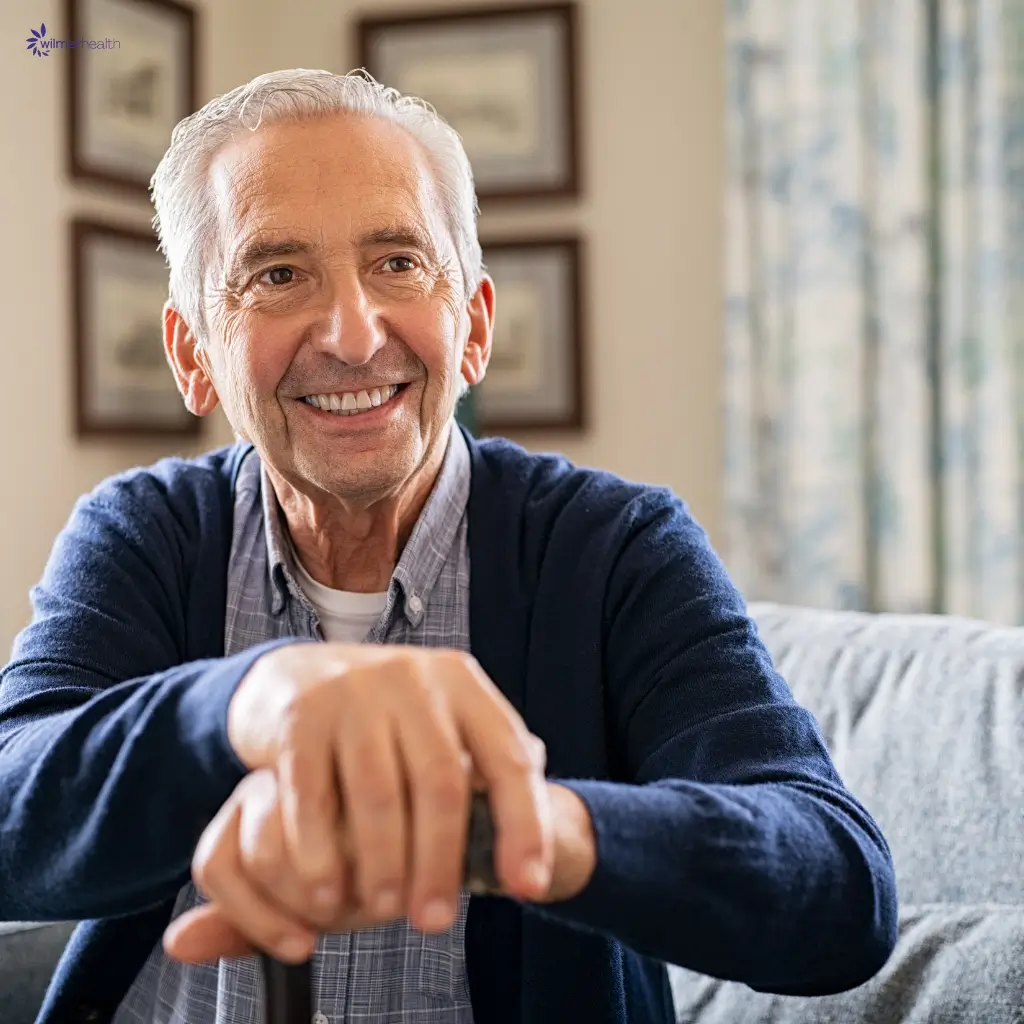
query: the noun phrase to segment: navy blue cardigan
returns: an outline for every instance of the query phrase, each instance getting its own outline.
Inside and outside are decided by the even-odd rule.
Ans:
[[[779,994],[828,994],[861,984],[882,966],[896,941],[896,894],[891,856],[878,826],[840,782],[812,716],[794,702],[703,531],[673,494],[527,452],[507,442],[469,439],[472,463],[469,513],[471,645],[481,665],[547,745],[550,776],[569,781],[591,809],[599,849],[595,875],[573,900],[540,909],[493,896],[472,898],[466,932],[467,967],[476,1024],[649,1024],[674,1020],[664,960]],[[0,920],[80,920],[51,984],[39,1021],[108,1020],[167,923],[201,831],[245,773],[226,740],[226,709],[233,691],[253,661],[273,643],[223,658],[225,580],[232,525],[233,483],[245,446],[237,445],[191,461],[169,460],[110,479],[78,503],[32,596],[34,613],[0,679]]]

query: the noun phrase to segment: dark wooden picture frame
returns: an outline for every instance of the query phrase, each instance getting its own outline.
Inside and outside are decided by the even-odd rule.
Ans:
[[[202,422],[185,408],[163,351],[161,313],[166,296],[166,268],[154,233],[76,217],[70,224],[74,390],[74,420],[77,437],[184,437],[198,435]],[[103,321],[115,325],[120,338],[106,343],[96,336],[96,324]],[[126,379],[136,374],[136,390],[123,385],[119,389],[108,380],[112,373]],[[160,293],[160,269],[164,267],[163,297]],[[107,266],[94,268],[89,265],[96,258]],[[131,287],[141,289],[133,299]]]
[[[129,158],[117,153],[117,147],[104,146],[104,156],[100,159],[89,152],[98,145],[85,137],[88,127],[89,75],[110,66],[94,62],[133,60],[128,39],[124,54],[79,53],[72,51],[65,53],[66,157],[68,173],[75,180],[111,185],[147,196],[150,178],[163,151],[170,142],[170,131],[160,151],[150,143],[145,154]],[[182,51],[177,57],[184,82],[176,109],[167,118],[169,128],[198,108],[198,18],[194,9],[180,0],[114,0],[124,8],[142,14],[149,11],[158,19],[170,17],[179,20],[178,28],[182,35]],[[123,99],[124,104],[143,103],[154,95],[156,71],[140,57],[139,67],[125,75]],[[69,40],[80,40],[87,27],[82,13],[85,6],[98,0],[64,0],[65,23]]]
[[[361,66],[381,82],[429,101],[461,133],[473,166],[479,200],[576,197],[581,191],[577,5],[565,2],[363,16],[356,24],[358,58]],[[381,50],[389,45],[413,51],[420,46],[422,59],[431,58],[438,88],[444,85],[438,74],[460,83],[473,80],[452,62],[476,59],[477,83],[467,88],[499,89],[502,78],[494,69],[504,46],[508,82],[517,81],[529,98],[530,89],[538,89],[532,108],[517,119],[511,93],[503,109],[498,95],[467,94],[456,97],[464,105],[461,117],[455,108],[456,94],[438,95],[434,90],[410,87],[425,79],[421,64],[419,80],[411,79],[409,88],[398,66],[399,56],[386,59]],[[481,159],[482,140],[488,130],[484,112],[491,114],[491,138],[501,139],[502,114],[509,145],[520,125],[520,142],[534,134],[540,134],[532,178],[529,160],[496,150],[489,159]],[[532,75],[521,61],[515,65],[515,52],[511,47],[518,29],[523,46],[530,31],[535,37]],[[558,38],[543,35],[552,24]],[[472,122],[485,131],[467,132]],[[527,131],[523,124],[530,124],[536,132]],[[450,49],[444,50],[446,35]]]
[[[480,434],[538,431],[584,430],[587,426],[584,277],[584,247],[578,236],[559,236],[482,241],[484,259],[496,287],[495,329],[491,360],[484,381],[473,389],[474,420]],[[531,322],[536,331],[517,354],[508,338],[518,317],[520,330],[529,333]],[[530,379],[538,383],[532,394],[526,384]],[[516,376],[521,388],[517,397]],[[536,293],[531,300],[529,288]]]

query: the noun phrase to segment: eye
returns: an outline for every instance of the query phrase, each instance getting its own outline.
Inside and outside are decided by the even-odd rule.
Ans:
[[[294,279],[294,269],[288,266],[278,266],[269,269],[261,274],[260,279],[261,283],[266,278],[270,279],[268,283],[275,285],[283,285],[291,283]]]
[[[390,272],[397,273],[407,272],[416,269],[416,263],[413,258],[406,256],[393,256],[385,260],[385,267],[389,268]]]

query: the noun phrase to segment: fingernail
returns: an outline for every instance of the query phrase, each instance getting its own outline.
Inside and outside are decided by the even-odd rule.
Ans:
[[[523,870],[523,879],[532,892],[542,893],[546,891],[550,884],[551,878],[551,872],[544,862],[538,859],[532,859],[525,864]]]
[[[399,909],[400,904],[398,892],[395,889],[387,888],[379,891],[375,897],[374,906],[374,912],[379,916],[389,916],[397,913]]]
[[[452,917],[452,911],[449,903],[441,898],[427,903],[422,916],[422,924],[425,929],[439,930],[447,927]]]

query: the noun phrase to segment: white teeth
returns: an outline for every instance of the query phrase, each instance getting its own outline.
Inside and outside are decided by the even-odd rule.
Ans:
[[[397,394],[400,386],[390,385],[384,387],[354,392],[314,395],[308,396],[304,399],[307,403],[323,410],[342,415],[350,415],[366,411],[384,404]]]

